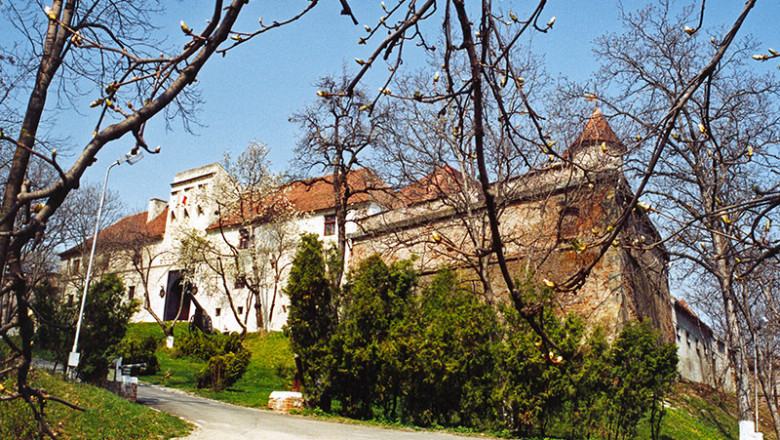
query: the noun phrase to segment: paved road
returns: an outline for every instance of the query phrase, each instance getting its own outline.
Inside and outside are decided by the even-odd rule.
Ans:
[[[349,439],[382,440],[448,440],[483,439],[486,437],[465,437],[441,433],[407,431],[321,421],[228,404],[190,395],[180,391],[151,385],[139,384],[138,393],[138,402],[157,409],[177,415],[197,425],[197,430],[183,440],[231,440],[238,439],[257,440],[262,439],[285,440],[289,439],[302,440],[310,439],[333,440]]]

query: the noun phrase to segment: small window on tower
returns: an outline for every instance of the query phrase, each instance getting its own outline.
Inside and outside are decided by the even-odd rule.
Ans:
[[[561,211],[560,228],[560,237],[563,239],[571,239],[577,236],[580,226],[580,210],[576,207],[566,207]]]
[[[221,314],[221,308],[215,308],[215,317],[219,317]]]
[[[249,231],[243,228],[239,230],[240,237],[239,242],[239,249],[247,249],[249,244]]]
[[[336,233],[336,215],[326,215],[324,219],[324,236],[330,236]]]
[[[129,300],[133,300],[134,298],[135,290],[135,286],[129,286],[128,289],[128,298]]]

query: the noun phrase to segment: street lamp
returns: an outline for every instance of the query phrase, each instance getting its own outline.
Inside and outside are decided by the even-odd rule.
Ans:
[[[754,377],[755,407],[754,409],[756,432],[759,432],[759,410],[758,371],[759,354],[758,339],[758,332],[762,330],[763,325],[766,323],[766,319],[761,316],[753,334],[754,352]]]
[[[87,293],[92,271],[94,257],[100,224],[101,215],[110,171],[113,167],[125,163],[132,165],[139,161],[143,156],[142,151],[137,153],[129,152],[114,162],[107,168],[98,208],[90,255],[80,307],[73,347],[68,359],[68,374],[75,370],[79,363],[80,355],[78,351],[78,343]]]

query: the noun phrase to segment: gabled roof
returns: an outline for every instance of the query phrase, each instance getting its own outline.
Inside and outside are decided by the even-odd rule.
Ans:
[[[151,221],[147,223],[148,213],[146,211],[123,218],[99,232],[98,239],[98,243],[116,243],[135,239],[154,240],[162,239],[166,229],[168,208],[167,207]],[[92,239],[91,237],[84,242],[60,253],[60,257],[64,259],[74,254],[80,253],[84,249],[89,249],[92,245]]]
[[[314,212],[335,208],[333,190],[334,174],[302,180],[291,183],[284,188],[285,195],[295,209],[301,212]],[[356,204],[372,201],[377,201],[381,203],[386,203],[388,189],[383,180],[371,170],[367,168],[361,168],[347,173],[347,183],[353,193],[347,203]]]
[[[283,186],[279,191],[265,197],[264,201],[256,203],[248,203],[230,213],[224,213],[220,221],[210,225],[208,229],[213,229],[222,226],[233,226],[246,222],[262,222],[288,206],[298,212],[314,212],[335,209],[335,201],[333,189],[334,174],[296,181]],[[353,193],[348,200],[348,204],[353,205],[372,201],[382,204],[389,204],[389,191],[384,181],[371,170],[367,168],[361,168],[347,173],[347,182],[350,189]],[[243,213],[238,212],[243,208]]]

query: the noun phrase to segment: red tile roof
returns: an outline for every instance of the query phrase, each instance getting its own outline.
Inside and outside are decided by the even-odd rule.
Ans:
[[[285,187],[284,193],[295,209],[301,212],[313,212],[335,208],[335,202],[333,192],[333,184],[334,174],[293,182]],[[347,183],[353,193],[347,203],[356,204],[371,201],[386,202],[388,189],[384,181],[371,170],[366,167],[349,172],[347,176]]]
[[[625,148],[611,128],[608,122],[598,107],[596,107],[582,132],[574,142],[573,141],[564,155],[573,155],[586,146],[598,145],[604,143],[611,147],[615,151],[619,153],[625,153]]]
[[[286,185],[278,192],[270,196],[262,203],[249,203],[240,208],[244,210],[243,215],[236,212],[225,214],[221,220],[223,226],[234,226],[244,221],[261,222],[280,210],[284,209],[287,204],[297,212],[316,212],[335,208],[333,185],[334,174],[297,181]],[[348,204],[357,204],[372,201],[382,204],[389,204],[389,191],[384,181],[371,170],[366,168],[361,168],[348,173],[347,180],[350,189],[353,193],[348,200]],[[211,225],[208,229],[213,229],[219,227],[219,222]]]
[[[122,241],[133,240],[139,238],[146,240],[157,240],[162,238],[165,232],[167,219],[168,208],[167,207],[150,222],[147,223],[148,212],[143,212],[123,218],[99,232],[98,239],[98,243],[117,243]],[[88,240],[65,251],[60,254],[60,258],[65,258],[75,253],[79,253],[84,249],[88,249],[93,245],[91,236]]]

